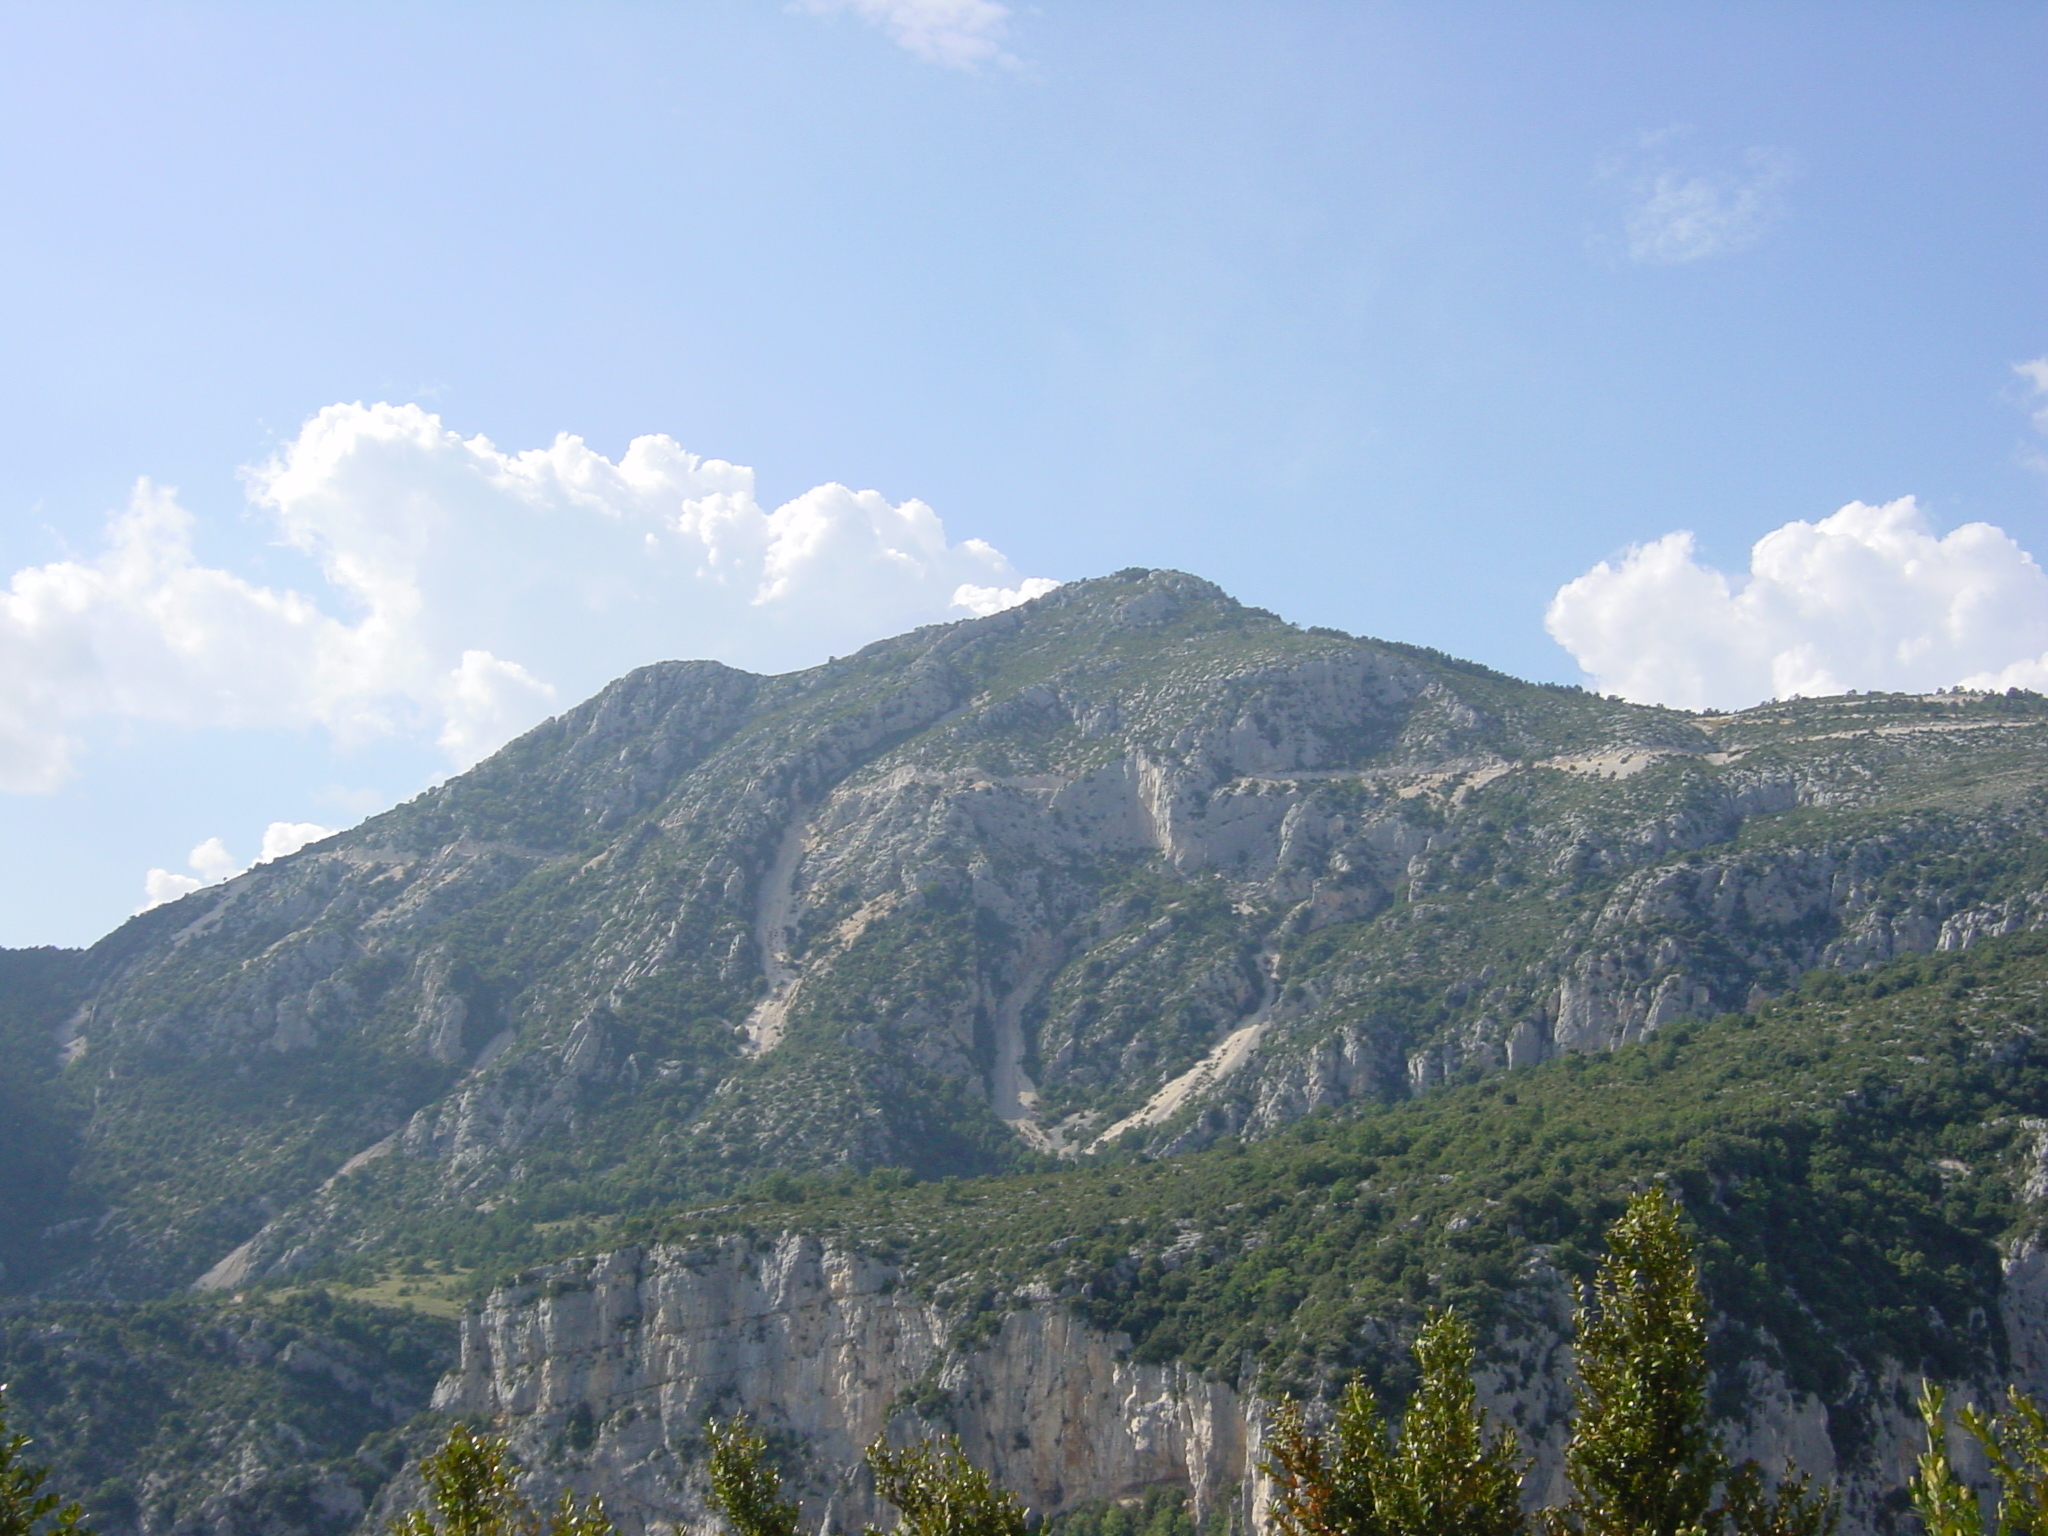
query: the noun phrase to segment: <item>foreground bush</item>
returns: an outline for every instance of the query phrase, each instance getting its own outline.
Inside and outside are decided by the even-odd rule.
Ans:
[[[91,1536],[78,1503],[62,1503],[56,1494],[42,1490],[48,1476],[48,1468],[29,1464],[23,1455],[33,1442],[28,1435],[10,1432],[6,1388],[0,1385],[0,1536]]]
[[[452,1428],[442,1448],[419,1465],[428,1493],[429,1509],[414,1511],[391,1523],[391,1536],[539,1536],[543,1523],[516,1489],[516,1465],[503,1439],[478,1434],[460,1424]],[[565,1490],[544,1526],[548,1536],[616,1536],[615,1529],[596,1497],[579,1506]]]

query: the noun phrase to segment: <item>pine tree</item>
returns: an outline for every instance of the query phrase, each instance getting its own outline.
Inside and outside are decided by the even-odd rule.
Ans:
[[[901,1512],[896,1536],[1027,1536],[1026,1514],[1015,1495],[994,1485],[989,1476],[968,1461],[956,1436],[924,1442],[895,1451],[879,1440],[869,1447],[866,1458],[878,1492]],[[870,1527],[866,1536],[880,1536]]]
[[[1421,1378],[1393,1442],[1369,1390],[1354,1380],[1340,1404],[1329,1442],[1308,1433],[1298,1405],[1285,1404],[1276,1422],[1273,1453],[1265,1468],[1278,1484],[1276,1522],[1283,1536],[1520,1536],[1527,1524],[1519,1503],[1523,1468],[1511,1429],[1489,1438],[1472,1379],[1473,1344],[1469,1328],[1453,1313],[1429,1315],[1412,1348]]]
[[[29,1435],[10,1433],[5,1386],[0,1384],[0,1536],[91,1536],[78,1503],[63,1503],[55,1493],[42,1491],[50,1469],[28,1463],[23,1455],[33,1443]]]
[[[709,1481],[713,1500],[737,1536],[796,1536],[800,1518],[799,1505],[783,1500],[779,1474],[765,1462],[766,1440],[742,1414],[721,1423],[714,1419],[706,1426],[710,1445]]]

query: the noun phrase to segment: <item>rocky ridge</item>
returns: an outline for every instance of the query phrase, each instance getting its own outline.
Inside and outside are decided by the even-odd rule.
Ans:
[[[121,1295],[311,1272],[379,1249],[427,1210],[475,1230],[508,1210],[542,1219],[655,1205],[729,1189],[769,1168],[902,1165],[928,1177],[1133,1144],[1161,1154],[1273,1130],[1322,1105],[1414,1093],[1451,1077],[1629,1042],[1671,1022],[1747,1007],[1817,966],[1846,969],[2038,925],[2048,916],[2048,814],[2039,769],[2048,705],[2030,697],[1843,698],[1702,718],[1523,683],[1430,652],[1293,627],[1174,572],[1123,572],[986,619],[917,632],[809,672],[762,679],[709,663],[667,663],[632,674],[462,777],[350,832],[139,917],[91,951],[61,1033],[69,1080],[95,1102],[57,1216],[94,1226],[89,1246],[56,1244],[41,1266]],[[144,1149],[183,1139],[169,1162]]]

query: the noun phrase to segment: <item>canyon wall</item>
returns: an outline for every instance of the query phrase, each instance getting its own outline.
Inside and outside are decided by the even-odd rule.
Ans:
[[[705,1420],[744,1411],[761,1427],[812,1529],[850,1531],[892,1517],[874,1498],[860,1464],[867,1443],[957,1432],[970,1458],[1042,1515],[1136,1495],[1162,1483],[1187,1489],[1196,1521],[1262,1528],[1270,1491],[1258,1468],[1268,1405],[1178,1365],[1133,1362],[1125,1338],[1098,1330],[1046,1296],[963,1338],[961,1308],[902,1287],[892,1266],[799,1234],[690,1247],[630,1248],[550,1270],[532,1282],[499,1291],[464,1324],[461,1365],[438,1386],[436,1409],[490,1419],[511,1437],[538,1501],[565,1489],[600,1494],[627,1536],[716,1529],[704,1489]],[[1856,1420],[1789,1386],[1780,1372],[1756,1360],[1743,1366],[1747,1409],[1722,1429],[1731,1456],[1756,1458],[1773,1475],[1788,1461],[1842,1488],[1845,1536],[1889,1527],[1923,1439],[1911,1405],[1919,1382],[1893,1369],[1855,1384]],[[1488,1411],[1513,1426],[1534,1464],[1526,1486],[1532,1507],[1565,1498],[1562,1462],[1572,1391],[1569,1292],[1561,1276],[1535,1263],[1484,1351],[1479,1386]],[[2039,1391],[2048,1379],[2048,1256],[2029,1249],[2008,1265],[2006,1323],[2019,1384]],[[417,1493],[400,1481],[385,1496],[395,1508]],[[1962,1382],[1961,1393],[1983,1397],[1991,1382]]]

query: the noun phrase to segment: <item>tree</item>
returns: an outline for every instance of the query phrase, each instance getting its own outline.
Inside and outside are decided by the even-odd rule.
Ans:
[[[1712,1524],[1712,1498],[1726,1467],[1708,1418],[1705,1309],[1690,1245],[1675,1208],[1660,1188],[1635,1195],[1608,1234],[1609,1250],[1594,1280],[1592,1302],[1575,1316],[1576,1362],[1580,1374],[1575,1427],[1565,1453],[1566,1474],[1575,1494],[1556,1523],[1585,1536],[1704,1536]]]
[[[1747,1460],[1729,1474],[1720,1514],[1731,1536],[1833,1536],[1840,1513],[1830,1490],[1816,1487],[1808,1476],[1787,1463],[1775,1488],[1766,1491],[1759,1465]]]
[[[1574,1536],[1703,1536],[1726,1530],[1732,1536],[1831,1536],[1838,1514],[1831,1494],[1787,1466],[1774,1491],[1765,1492],[1761,1470],[1752,1462],[1730,1468],[1708,1417],[1705,1305],[1692,1250],[1677,1208],[1659,1188],[1636,1194],[1608,1233],[1609,1251],[1596,1274],[1591,1305],[1575,1314],[1575,1357],[1581,1380],[1565,1462],[1575,1497],[1549,1520],[1556,1531]]]
[[[1520,1486],[1526,1463],[1519,1457],[1513,1432],[1505,1427],[1489,1439],[1472,1378],[1473,1342],[1469,1328],[1454,1313],[1444,1312],[1428,1316],[1412,1349],[1421,1379],[1403,1417],[1398,1438],[1393,1440],[1370,1392],[1357,1380],[1345,1391],[1328,1441],[1308,1432],[1298,1404],[1284,1404],[1276,1420],[1273,1453],[1264,1466],[1278,1488],[1276,1523],[1283,1536],[1519,1536],[1528,1526],[1520,1505]]]
[[[994,1485],[989,1476],[968,1461],[956,1436],[918,1443],[895,1452],[878,1439],[865,1454],[879,1494],[900,1510],[899,1536],[1027,1536],[1026,1513],[1015,1495]],[[867,1536],[880,1536],[870,1526]]]
[[[1911,1501],[1931,1536],[2048,1536],[2048,1417],[2032,1397],[2009,1387],[2006,1406],[1995,1415],[1967,1406],[1956,1415],[1961,1427],[1977,1442],[1997,1483],[1998,1495],[1993,1522],[1984,1524],[1978,1495],[1956,1476],[1947,1453],[1945,1394],[1941,1387],[1929,1383],[1923,1387],[1919,1406],[1929,1441],[1910,1486]]]
[[[503,1439],[476,1433],[463,1424],[454,1425],[441,1449],[419,1463],[432,1512],[416,1509],[392,1523],[391,1536],[538,1536],[543,1526],[530,1505],[516,1490],[516,1463]],[[547,1536],[615,1536],[615,1528],[596,1497],[580,1505],[565,1490],[546,1523]]]
[[[713,1418],[706,1426],[710,1449],[709,1477],[713,1501],[738,1536],[797,1536],[801,1511],[797,1504],[783,1500],[779,1474],[765,1462],[766,1440],[742,1414],[721,1423]]]
[[[91,1536],[78,1503],[63,1503],[55,1493],[42,1491],[50,1469],[28,1463],[23,1455],[34,1442],[26,1434],[10,1433],[5,1385],[0,1385],[0,1536]]]

